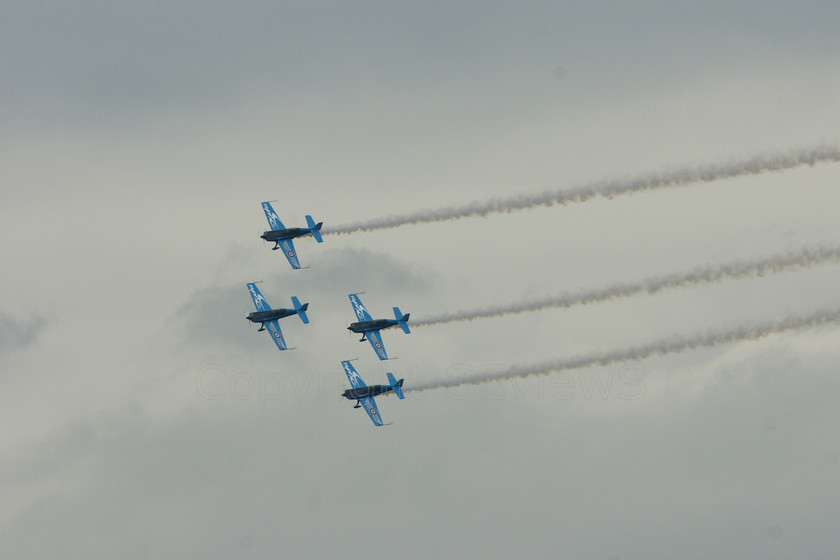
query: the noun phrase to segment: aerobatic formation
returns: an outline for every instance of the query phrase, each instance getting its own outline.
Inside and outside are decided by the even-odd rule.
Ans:
[[[259,332],[268,331],[280,351],[291,349],[287,345],[279,325],[279,319],[297,315],[305,325],[309,323],[307,312],[309,303],[301,303],[296,296],[291,296],[292,308],[272,308],[260,291],[255,282],[246,284],[256,310],[245,317],[251,322],[260,324]],[[393,393],[400,399],[405,399],[402,389],[403,379],[396,380],[392,372],[386,373],[390,384],[367,386],[348,359],[340,362],[352,387],[340,395],[356,402],[355,408],[364,408],[376,427],[386,425],[381,418],[374,397],[382,394]],[[271,229],[260,236],[263,240],[276,242],[273,250],[281,249],[294,270],[302,269],[292,239],[312,235],[319,244],[323,241],[320,232],[323,222],[315,223],[311,216],[306,216],[307,228],[286,228],[269,202],[261,202],[262,207]],[[348,294],[358,321],[351,324],[347,329],[362,334],[361,343],[368,339],[379,360],[389,360],[379,331],[399,325],[406,334],[411,333],[408,326],[409,314],[403,314],[397,306],[393,308],[395,319],[374,319],[356,294]]]
[[[404,400],[404,392],[445,388],[549,373],[679,352],[734,342],[754,340],[766,336],[840,321],[840,309],[803,316],[794,316],[764,324],[746,324],[727,330],[671,338],[621,350],[609,350],[537,364],[513,365],[503,371],[423,381],[403,390],[403,381],[387,371],[388,384],[368,386],[348,359],[340,363],[351,386],[340,395],[356,403],[353,408],[363,408],[375,426],[385,426],[374,397],[391,393]],[[606,198],[648,190],[721,180],[738,176],[781,171],[803,165],[840,161],[840,147],[821,146],[816,148],[758,157],[725,165],[683,169],[671,174],[642,177],[634,180],[593,183],[577,189],[475,203],[464,207],[447,208],[326,229],[323,233],[348,233],[470,217],[530,208],[535,206],[587,201],[599,196]],[[822,245],[756,259],[699,267],[692,270],[594,289],[477,309],[424,317],[414,323],[415,327],[498,317],[509,314],[585,305],[701,284],[776,273],[840,261],[840,247]],[[309,324],[308,304],[291,295],[292,307],[272,309],[254,282],[246,285],[256,309],[245,318],[260,325],[259,331],[268,331],[280,351],[289,349],[280,329],[279,320],[296,314],[304,324]],[[409,314],[393,306],[394,319],[374,319],[355,292],[349,298],[357,320],[346,329],[361,335],[360,342],[368,341],[380,360],[389,360],[380,331],[398,326],[409,335]],[[310,215],[305,216],[307,227],[286,228],[269,202],[263,202],[262,207],[270,228],[259,237],[275,244],[272,250],[281,250],[293,269],[302,269],[293,242],[294,237],[312,236],[321,244],[323,222],[316,223]]]

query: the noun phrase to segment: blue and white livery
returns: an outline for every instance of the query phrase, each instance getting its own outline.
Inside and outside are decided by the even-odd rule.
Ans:
[[[310,215],[306,216],[307,228],[286,228],[269,202],[262,202],[261,204],[269,224],[270,230],[263,233],[260,237],[267,241],[274,241],[275,245],[272,250],[282,249],[284,254],[289,262],[293,269],[300,269],[301,267],[292,239],[296,237],[307,235],[312,235],[319,244],[323,241],[320,231],[324,222],[315,223]]]
[[[250,313],[246,318],[252,322],[261,324],[259,331],[268,330],[279,350],[285,350],[288,348],[281,332],[278,320],[285,317],[297,314],[304,324],[308,324],[309,320],[306,311],[308,307],[308,303],[301,304],[297,297],[293,296],[291,297],[293,309],[272,309],[257,287],[255,283],[247,283],[248,289],[257,311]]]
[[[409,314],[402,314],[398,307],[393,308],[395,319],[380,319],[374,320],[369,313],[357,294],[348,294],[358,321],[351,324],[347,329],[353,332],[364,334],[359,342],[369,340],[372,347],[376,353],[380,360],[387,360],[388,358],[382,339],[380,330],[396,326],[400,326],[406,334],[411,333],[408,326]]]
[[[404,379],[396,380],[392,373],[387,373],[389,385],[385,385],[367,386],[352,365],[350,361],[342,361],[341,363],[351,385],[352,389],[345,390],[342,396],[350,400],[356,400],[357,402],[354,408],[359,408],[363,407],[371,419],[375,426],[382,426],[383,422],[376,404],[374,396],[391,392],[397,395],[399,399],[405,399],[402,389]]]

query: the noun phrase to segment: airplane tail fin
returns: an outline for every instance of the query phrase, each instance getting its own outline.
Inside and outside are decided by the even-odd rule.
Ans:
[[[310,215],[306,215],[306,219],[310,232],[319,244],[323,241],[320,230],[324,222],[315,223],[313,219]]]
[[[308,303],[301,304],[299,300],[296,296],[292,296],[291,300],[295,310],[300,318],[304,324],[308,324],[309,322],[308,316],[306,315],[306,311],[308,307]]]
[[[398,307],[394,307],[393,309],[395,317],[399,325],[406,334],[411,334],[407,323],[409,319],[410,314],[408,313],[403,315]]]
[[[390,386],[399,399],[404,399],[405,397],[401,388],[405,379],[396,380],[393,374],[389,372],[387,375],[389,382]]]

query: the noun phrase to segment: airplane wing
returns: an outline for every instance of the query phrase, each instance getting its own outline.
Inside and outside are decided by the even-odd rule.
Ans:
[[[255,283],[248,283],[247,285],[251,296],[257,310],[260,311],[266,311],[271,309],[268,303],[262,295]]]
[[[362,388],[367,386],[358,374],[353,366],[350,361],[341,361],[342,365],[350,383],[353,388]]]
[[[280,246],[284,254],[288,260],[293,269],[300,269],[301,267],[297,257],[295,249],[293,243],[291,239],[279,241],[279,246]]]
[[[285,229],[285,227],[274,210],[269,202],[262,202],[262,206],[270,227],[274,231]]]
[[[378,410],[376,403],[373,397],[367,397],[369,398],[360,399],[360,403],[368,414],[373,422],[377,426],[382,426],[383,422]]]
[[[365,334],[371,345],[378,356],[380,360],[387,360],[388,357],[383,344],[380,331],[370,331]]]
[[[273,320],[265,323],[265,326],[271,335],[279,350],[286,350],[287,348],[286,344],[283,337],[277,320]]]
[[[359,298],[357,294],[349,294],[350,301],[353,306],[354,310],[359,321],[371,321],[372,319],[371,315],[368,312],[364,305]]]

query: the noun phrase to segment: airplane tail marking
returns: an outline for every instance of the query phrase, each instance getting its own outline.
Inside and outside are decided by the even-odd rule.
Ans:
[[[406,334],[410,334],[410,330],[408,324],[410,314],[408,313],[403,315],[398,307],[394,307],[393,309],[395,317],[399,325]]]
[[[396,380],[392,373],[388,372],[387,375],[389,382],[390,386],[399,399],[405,399],[403,392],[401,388],[405,379]]]
[[[301,304],[299,300],[296,296],[292,296],[291,299],[295,310],[298,315],[304,324],[308,324],[309,320],[306,311],[308,308],[308,303]]]
[[[311,215],[306,215],[306,219],[308,227],[311,233],[318,243],[323,242],[322,236],[320,232],[323,222],[315,223]]]

